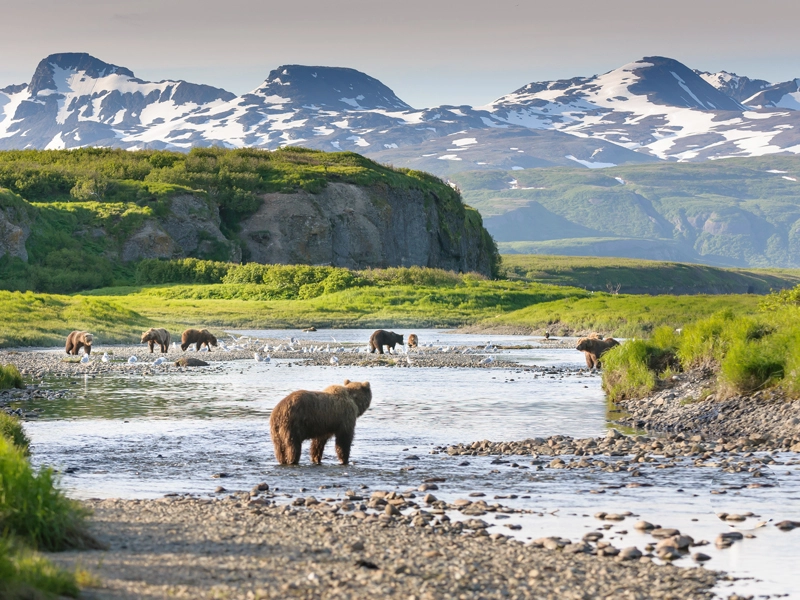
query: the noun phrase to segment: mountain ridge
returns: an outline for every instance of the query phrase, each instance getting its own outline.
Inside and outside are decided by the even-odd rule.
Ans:
[[[711,73],[694,70],[669,57],[649,56],[599,75],[528,84],[481,107],[445,105],[427,108],[413,108],[379,80],[352,68],[288,64],[272,70],[261,84],[239,97],[223,89],[176,79],[151,82],[138,79],[130,69],[105,62],[85,53],[60,53],[42,59],[28,84],[7,86],[0,91],[0,149],[39,148],[71,148],[96,145],[132,149],[186,150],[205,146],[276,148],[292,144],[331,151],[350,150],[399,166],[422,168],[441,175],[467,170],[520,169],[536,166],[579,165],[590,168],[658,161],[691,161],[781,153],[800,154],[800,80],[774,84],[725,72]]]

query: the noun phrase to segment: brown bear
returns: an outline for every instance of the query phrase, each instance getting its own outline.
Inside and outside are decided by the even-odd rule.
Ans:
[[[187,329],[182,334],[181,341],[182,339],[181,348],[184,352],[193,342],[196,346],[196,350],[199,351],[204,344],[211,352],[211,346],[217,346],[217,338],[206,329],[199,330],[195,329]]]
[[[66,340],[65,350],[68,355],[77,355],[82,346],[84,348],[86,355],[90,355],[92,347],[93,337],[90,333],[83,331],[73,331],[68,336]]]
[[[329,438],[335,436],[336,451],[341,464],[348,464],[357,418],[363,414],[370,406],[372,394],[369,382],[352,382],[346,379],[343,386],[333,384],[320,392],[302,390],[291,393],[277,404],[271,413],[270,426],[276,459],[281,465],[299,464],[302,442],[311,438],[311,459],[314,464],[321,464],[324,448]]]
[[[408,344],[407,344],[409,348],[414,348],[418,347],[418,336],[415,334],[410,334],[408,337]]]
[[[384,354],[383,346],[386,346],[392,350],[394,350],[396,344],[404,345],[404,343],[402,335],[383,330],[376,330],[371,336],[369,342],[370,353],[374,353],[377,349],[380,355]]]
[[[159,344],[162,353],[167,353],[171,338],[170,334],[166,329],[160,328],[151,328],[142,334],[141,343],[147,342],[150,349],[150,353],[153,353],[155,344]]]
[[[587,367],[591,369],[601,368],[600,358],[606,352],[613,347],[620,344],[614,338],[609,338],[604,340],[593,336],[579,339],[576,349],[584,352]]]

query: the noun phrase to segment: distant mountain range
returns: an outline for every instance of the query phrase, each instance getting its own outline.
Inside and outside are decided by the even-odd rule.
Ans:
[[[695,71],[670,58],[647,57],[602,75],[529,84],[482,107],[448,106],[414,109],[379,81],[359,71],[345,68],[287,65],[277,68],[252,92],[239,96],[218,88],[176,80],[149,82],[136,78],[132,71],[81,53],[53,54],[40,62],[29,84],[11,85],[0,90],[0,149],[63,148],[94,146],[187,150],[194,146],[258,147],[271,149],[290,144],[329,150],[352,150],[386,163],[426,170],[442,175],[469,170],[509,170],[562,165],[597,167],[671,160],[688,161],[782,153],[800,154],[800,79],[775,84],[724,72],[714,73]]]

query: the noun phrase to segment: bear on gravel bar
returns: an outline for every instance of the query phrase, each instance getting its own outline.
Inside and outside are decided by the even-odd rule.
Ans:
[[[92,347],[93,337],[90,333],[83,331],[73,331],[68,335],[65,346],[65,350],[68,355],[77,355],[82,346],[84,348],[86,355],[90,355]]]
[[[579,339],[576,349],[584,352],[587,367],[591,369],[601,368],[600,359],[602,355],[613,347],[620,344],[614,338],[608,338],[604,340],[593,336]]]
[[[311,439],[311,463],[320,464],[325,446],[330,437],[335,436],[336,451],[341,464],[348,464],[351,447],[354,436],[356,421],[370,406],[372,394],[369,382],[352,382],[346,379],[343,385],[332,385],[321,391],[312,391],[302,390],[293,392],[279,402],[272,411],[270,419],[271,435],[277,461],[283,465],[294,465],[299,463],[303,440]]]
[[[194,367],[209,366],[209,363],[196,358],[186,357],[184,356],[177,360],[174,364],[179,367]]]
[[[404,345],[404,343],[402,335],[383,330],[377,330],[370,336],[369,345],[370,353],[374,353],[377,349],[380,355],[384,354],[383,346],[386,346],[393,351],[396,344]]]
[[[408,337],[408,344],[407,344],[409,348],[417,348],[418,346],[418,336],[415,334],[410,334]]]
[[[171,339],[169,332],[165,329],[161,328],[151,328],[142,334],[141,343],[148,343],[150,349],[150,353],[153,353],[155,344],[158,344],[162,353],[167,353]]]
[[[204,344],[211,352],[211,346],[217,346],[217,338],[206,329],[199,330],[195,329],[187,329],[182,333],[181,342],[181,348],[184,352],[191,344],[196,344],[196,350],[199,351]]]

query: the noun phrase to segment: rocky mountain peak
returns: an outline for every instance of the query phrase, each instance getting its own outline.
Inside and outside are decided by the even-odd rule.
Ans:
[[[99,78],[114,74],[135,78],[133,72],[126,68],[104,62],[86,53],[59,53],[48,56],[39,63],[35,71],[29,87],[30,95],[35,96],[40,92],[46,90],[59,90],[58,79],[64,71],[73,73],[82,72],[92,78]]]
[[[723,71],[713,73],[695,70],[695,73],[708,83],[728,96],[739,102],[743,103],[749,98],[762,90],[772,86],[770,82],[759,79],[751,79],[745,76],[740,76],[735,73]]]
[[[695,72],[675,59],[657,56],[646,57],[634,64],[631,70],[639,79],[628,87],[631,93],[647,96],[648,101],[655,104],[706,110],[741,111],[745,109],[741,104],[713,86]]]
[[[255,93],[266,96],[276,96],[289,102],[301,105],[317,106],[324,105],[327,109],[373,110],[377,109],[396,110],[406,110],[412,108],[396,96],[391,89],[376,79],[354,69],[347,68],[297,65],[285,65],[272,70],[264,83]]]

